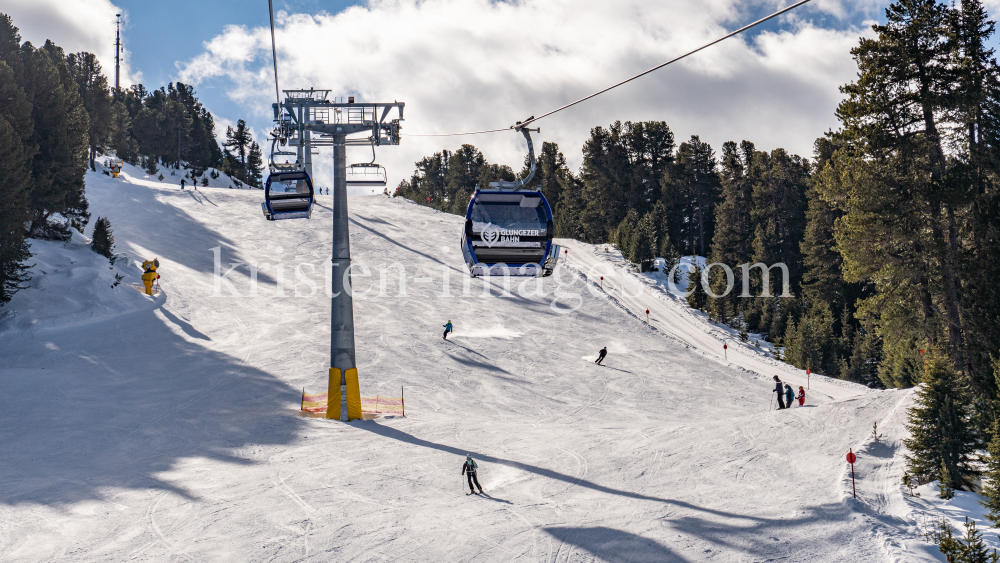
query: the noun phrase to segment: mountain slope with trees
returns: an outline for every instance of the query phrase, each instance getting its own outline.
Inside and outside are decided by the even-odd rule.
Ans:
[[[68,54],[49,40],[40,49],[23,40],[10,17],[0,12],[0,201],[0,307],[9,301],[12,294],[23,287],[31,255],[27,238],[68,240],[71,227],[82,231],[90,218],[83,179],[88,166],[94,171],[96,155],[112,152],[129,164],[141,165],[151,174],[157,173],[157,165],[190,168],[193,181],[213,167],[252,187],[260,187],[264,163],[262,152],[242,119],[227,131],[227,141],[221,149],[216,139],[214,116],[197,100],[192,86],[174,82],[150,93],[141,84],[118,90],[111,89],[95,54],[84,52]]]

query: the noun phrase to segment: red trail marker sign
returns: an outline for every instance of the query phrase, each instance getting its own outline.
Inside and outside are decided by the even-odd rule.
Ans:
[[[724,350],[725,359],[728,360],[727,352],[728,346],[725,342],[723,346]]]
[[[856,456],[851,448],[848,453],[846,457],[847,462],[851,464],[852,478],[852,489],[854,498],[856,498],[856,489],[854,469],[854,464],[856,461]]]

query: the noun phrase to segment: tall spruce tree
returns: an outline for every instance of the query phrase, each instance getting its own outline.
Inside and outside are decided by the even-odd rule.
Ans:
[[[942,341],[956,368],[964,370],[961,301],[962,273],[959,266],[958,238],[959,222],[970,200],[962,167],[951,166],[945,155],[946,134],[954,130],[956,78],[952,44],[948,39],[948,7],[933,0],[899,0],[886,9],[886,25],[875,25],[876,38],[864,38],[852,52],[859,67],[859,79],[843,88],[846,97],[836,112],[844,127],[838,137],[845,144],[832,156],[833,173],[818,185],[824,199],[833,204],[844,214],[837,222],[836,237],[844,262],[845,279],[851,282],[873,282],[875,293],[859,306],[860,316],[877,322],[887,359],[900,367],[917,340],[934,346]],[[918,374],[897,374],[891,380],[914,380]]]
[[[99,217],[95,223],[92,235],[92,241],[91,246],[93,251],[109,259],[114,256],[114,237],[110,222],[106,217]]]
[[[687,276],[687,290],[688,292],[687,301],[690,307],[699,310],[705,310],[707,306],[708,296],[704,288],[703,281],[703,270],[695,263],[693,267],[689,272]]]
[[[247,159],[247,177],[246,182],[252,187],[263,189],[263,182],[262,177],[264,169],[264,162],[262,152],[257,142],[252,142],[250,150]]]
[[[652,270],[652,269],[657,252],[655,218],[654,213],[646,213],[633,230],[630,246],[631,254],[629,259],[638,266],[640,272],[644,272]]]
[[[634,234],[638,229],[640,221],[640,215],[636,210],[630,209],[617,227],[612,233],[611,240],[622,254],[626,260],[633,261],[635,251],[632,244],[637,240]]]
[[[69,54],[66,61],[71,74],[78,87],[79,95],[89,118],[88,138],[89,144],[89,167],[95,171],[95,159],[97,154],[110,139],[114,124],[114,102],[111,96],[107,78],[103,75],[101,67],[94,54],[86,52]]]
[[[749,174],[749,164],[755,151],[752,143],[744,141],[739,145],[730,141],[723,144],[719,175],[721,190],[720,200],[715,210],[715,226],[710,254],[711,262],[729,265],[734,274],[733,289],[742,287],[742,271],[738,265],[749,261],[751,253],[751,235],[753,231],[751,216],[752,179]],[[732,291],[722,297],[712,299],[709,303],[709,315],[714,320],[728,323],[738,315],[738,291]],[[713,268],[709,273],[712,291],[716,295],[724,295],[728,282],[726,274],[721,268]]]
[[[977,474],[975,453],[979,445],[977,433],[972,424],[972,414],[967,390],[960,381],[954,367],[947,356],[937,351],[930,351],[926,378],[917,392],[916,402],[909,412],[909,422],[907,426],[911,437],[903,441],[909,451],[906,457],[908,471],[913,475],[942,481],[942,490],[948,483],[958,490],[970,490],[972,483],[971,478]]]
[[[232,155],[231,165],[235,165],[234,169],[224,171],[246,183],[248,178],[247,169],[247,159],[253,144],[253,140],[250,130],[247,126],[245,121],[241,119],[237,123],[235,128],[231,126],[227,127],[226,140],[223,144],[227,151],[227,153]]]
[[[554,219],[556,236],[560,237],[587,240],[580,218],[585,206],[582,194],[583,183],[576,175],[568,171],[559,179],[560,187],[560,196],[557,206],[559,212],[554,214]]]
[[[968,157],[959,161],[965,169],[972,203],[962,231],[969,234],[958,239],[966,243],[960,247],[963,283],[961,288],[967,367],[972,384],[978,395],[988,403],[995,403],[1000,398],[990,365],[990,356],[995,355],[1000,337],[1000,325],[994,321],[1000,314],[1000,286],[995,282],[1000,276],[1000,213],[1000,200],[995,179],[1000,163],[1000,69],[988,44],[994,41],[995,25],[979,0],[963,0],[951,13],[949,20],[950,38],[957,79],[958,120],[960,124],[960,143],[968,148]]]

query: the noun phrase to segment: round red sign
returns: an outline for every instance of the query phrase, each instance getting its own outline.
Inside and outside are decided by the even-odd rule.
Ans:
[[[724,344],[724,349],[727,349],[728,348],[727,344]]]
[[[854,452],[849,452],[847,455],[846,460],[847,458],[848,463],[853,464],[856,462],[856,455],[852,453]]]

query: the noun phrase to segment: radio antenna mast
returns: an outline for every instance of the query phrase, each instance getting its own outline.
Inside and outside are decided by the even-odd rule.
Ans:
[[[116,49],[115,70],[115,87],[116,93],[120,88],[120,53],[121,49],[120,28],[121,14],[116,14],[116,40],[115,45]]]

